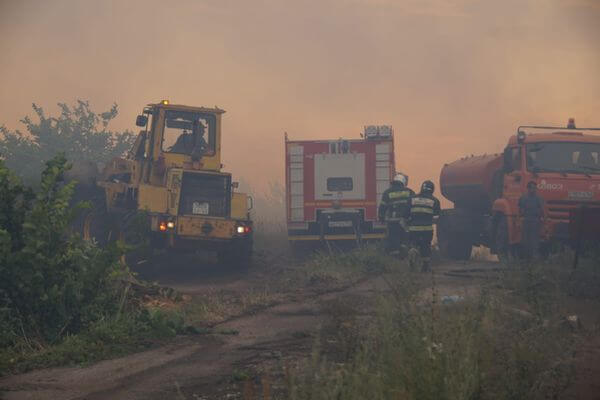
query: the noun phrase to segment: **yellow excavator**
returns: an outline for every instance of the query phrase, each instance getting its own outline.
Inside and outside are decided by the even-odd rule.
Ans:
[[[96,188],[101,188],[104,215],[115,217],[123,225],[133,215],[144,215],[146,228],[151,238],[152,246],[175,250],[200,249],[215,251],[221,263],[247,265],[251,260],[253,241],[253,224],[250,214],[252,199],[248,194],[236,192],[239,183],[232,181],[232,174],[222,171],[221,154],[221,120],[224,110],[220,109],[171,104],[166,100],[147,105],[136,119],[136,125],[141,129],[131,150],[125,158],[116,158],[106,165],[96,181]],[[91,212],[83,218],[83,237],[89,239],[94,236],[94,226],[102,223],[102,213]]]

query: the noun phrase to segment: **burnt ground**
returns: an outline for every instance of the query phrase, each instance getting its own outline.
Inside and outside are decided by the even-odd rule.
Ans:
[[[273,257],[248,271],[225,271],[218,268],[211,259],[185,258],[181,260],[162,259],[152,263],[142,263],[136,267],[141,278],[167,285],[186,295],[189,303],[202,302],[204,311],[207,298],[216,297],[224,304],[216,303],[209,306],[217,310],[202,314],[213,318],[208,325],[218,334],[179,336],[168,344],[143,352],[86,366],[44,369],[0,379],[1,399],[205,399],[280,398],[288,369],[309,356],[318,338],[328,343],[333,357],[336,350],[343,351],[344,347],[337,332],[344,324],[347,309],[352,309],[352,318],[367,318],[372,315],[377,294],[389,290],[382,276],[371,277],[343,287],[299,288],[282,293],[268,285],[285,268],[298,268],[282,257]],[[500,267],[494,262],[472,261],[468,263],[446,263],[436,267],[434,277],[438,296],[453,295],[469,296],[478,292],[482,280]],[[596,383],[600,374],[600,340],[594,335],[578,349],[577,378],[568,398],[600,399],[600,384]],[[568,306],[580,316],[583,324],[598,320],[598,304],[575,303]],[[241,305],[230,299],[241,293],[252,299]],[[257,301],[251,297],[262,292]]]

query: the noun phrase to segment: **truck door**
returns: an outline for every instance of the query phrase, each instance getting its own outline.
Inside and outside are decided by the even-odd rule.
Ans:
[[[504,178],[503,197],[510,201],[511,207],[515,205],[522,193],[523,182],[523,173],[521,159],[521,147],[510,147],[505,150],[505,162],[509,168]]]

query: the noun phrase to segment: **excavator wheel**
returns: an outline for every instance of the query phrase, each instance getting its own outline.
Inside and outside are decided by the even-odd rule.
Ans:
[[[95,241],[99,246],[104,246],[117,236],[114,227],[113,217],[107,212],[104,189],[89,183],[77,184],[71,201],[73,207],[82,203],[87,203],[88,207],[82,209],[78,216],[71,224],[71,231],[80,234],[83,239],[87,241]]]
[[[108,212],[103,199],[93,199],[87,201],[91,203],[91,208],[87,209],[80,217],[75,229],[80,232],[83,239],[87,241],[94,241],[99,246],[104,247],[117,241],[121,241],[135,248],[139,243],[139,238],[136,237],[136,233],[130,229],[136,215],[136,211],[123,212],[117,213]],[[125,254],[121,258],[122,265],[126,263]],[[128,258],[135,257],[134,252],[130,252]]]
[[[226,268],[240,270],[247,270],[252,265],[253,247],[253,239],[251,234],[249,237],[242,239],[237,239],[228,244],[218,251],[217,254],[218,261],[221,266]]]

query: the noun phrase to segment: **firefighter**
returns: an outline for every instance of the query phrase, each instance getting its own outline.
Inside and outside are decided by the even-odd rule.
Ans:
[[[531,180],[527,185],[527,193],[521,196],[519,200],[519,213],[522,218],[522,245],[527,259],[530,260],[537,257],[539,248],[542,221],[544,217],[544,213],[543,200],[537,194],[537,183]]]
[[[394,177],[389,188],[383,193],[378,212],[378,218],[380,222],[386,222],[387,226],[386,249],[390,252],[400,252],[402,245],[408,242],[408,236],[406,220],[406,211],[409,199],[414,195],[414,191],[407,187],[408,181],[408,176],[399,172]]]
[[[423,264],[423,269],[427,270],[429,267],[431,252],[431,244],[433,236],[433,226],[434,218],[440,215],[440,201],[434,196],[435,184],[428,180],[423,183],[419,194],[413,196],[409,199],[408,208],[409,232],[411,242],[419,251]]]

